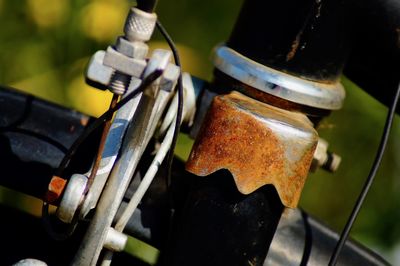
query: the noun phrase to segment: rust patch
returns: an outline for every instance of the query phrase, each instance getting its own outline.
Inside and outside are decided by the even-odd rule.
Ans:
[[[291,50],[289,52],[286,57],[286,61],[290,61],[295,55],[298,49],[300,42],[300,38],[302,34],[302,30],[296,37],[291,46]]]
[[[221,169],[227,169],[232,173],[239,191],[244,194],[248,194],[267,184],[273,184],[276,188],[283,204],[288,207],[296,207],[312,160],[317,141],[317,135],[310,122],[305,115],[291,112],[262,103],[236,92],[227,95],[215,97],[190,154],[186,167],[188,171],[200,176],[205,176]]]
[[[289,61],[293,59],[297,52],[300,45],[302,36],[305,31],[310,31],[314,30],[315,24],[321,15],[322,0],[315,0],[315,1],[310,10],[301,29],[299,31],[295,38],[295,39],[292,43],[291,48],[286,57],[286,61]],[[300,50],[304,50],[306,46],[306,42],[303,42],[302,46],[301,44]]]
[[[45,199],[46,202],[53,204],[59,201],[60,198],[65,188],[67,181],[67,180],[57,176],[53,176],[48,186],[48,191],[46,192]]]
[[[87,125],[89,121],[89,117],[83,116],[82,118],[81,116],[80,123],[82,126],[87,126]]]

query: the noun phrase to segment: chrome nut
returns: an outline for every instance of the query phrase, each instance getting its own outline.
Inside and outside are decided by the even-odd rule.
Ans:
[[[139,78],[142,76],[143,72],[146,67],[146,61],[142,59],[137,59],[129,57],[115,50],[113,47],[109,46],[105,54],[103,62],[104,65],[122,73],[131,76]]]
[[[154,30],[157,19],[157,15],[154,13],[148,13],[141,10],[136,7],[131,8],[124,26],[124,31],[126,38],[130,41],[140,41],[144,42],[150,40],[152,34]]]
[[[105,56],[105,51],[97,51],[92,57],[89,62],[88,66],[86,70],[86,79],[87,79],[92,82],[98,83],[102,85],[106,86],[110,83],[112,75],[113,75],[114,71],[113,69],[107,66],[103,65],[103,61]]]
[[[131,42],[124,38],[124,37],[120,36],[117,40],[116,45],[116,50],[121,53],[128,57],[132,58],[143,59],[145,58],[148,52],[148,45],[142,42],[137,41]]]

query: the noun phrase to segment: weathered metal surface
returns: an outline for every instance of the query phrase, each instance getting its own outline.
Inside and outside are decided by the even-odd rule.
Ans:
[[[189,172],[201,176],[206,176],[220,169],[227,169],[232,173],[238,189],[242,194],[248,194],[267,184],[273,184],[277,190],[283,204],[288,207],[296,207],[310,167],[318,139],[317,134],[311,123],[305,115],[281,109],[262,103],[236,92],[227,95],[215,97],[191,152],[186,168]]]
[[[48,186],[48,190],[46,193],[45,198],[46,202],[51,203],[53,203],[58,202],[63,192],[67,182],[67,180],[57,176],[53,176]]]

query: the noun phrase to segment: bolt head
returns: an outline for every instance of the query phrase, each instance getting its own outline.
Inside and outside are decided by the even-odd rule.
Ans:
[[[97,51],[92,57],[89,62],[86,72],[86,78],[89,82],[90,83],[94,83],[95,88],[96,87],[102,87],[106,88],[110,82],[114,71],[113,69],[107,66],[103,65],[103,61],[105,56],[105,51]],[[101,86],[99,86],[95,84],[99,84]]]

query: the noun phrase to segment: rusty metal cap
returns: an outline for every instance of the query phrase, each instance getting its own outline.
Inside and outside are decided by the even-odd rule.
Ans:
[[[231,172],[239,191],[244,194],[248,194],[267,184],[273,184],[277,190],[283,204],[288,207],[296,207],[311,164],[315,148],[318,140],[318,136],[309,119],[303,114],[288,111],[262,103],[236,92],[227,95],[215,97],[208,112],[205,120],[193,147],[186,165],[187,171],[200,176],[206,176],[220,169],[226,169]]]

